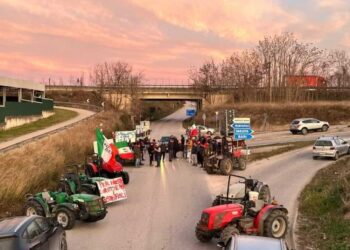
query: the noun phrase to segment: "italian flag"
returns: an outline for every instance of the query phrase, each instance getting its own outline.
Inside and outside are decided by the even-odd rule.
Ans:
[[[115,156],[116,150],[114,145],[107,140],[109,139],[107,139],[99,128],[97,128],[96,131],[97,145],[97,149],[98,155],[102,158],[104,162],[109,163],[113,163],[115,160]]]
[[[115,145],[117,149],[117,154],[120,155],[120,158],[126,160],[133,160],[134,158],[134,154],[133,152],[130,148],[127,142],[126,141],[122,141],[120,142],[116,142]]]

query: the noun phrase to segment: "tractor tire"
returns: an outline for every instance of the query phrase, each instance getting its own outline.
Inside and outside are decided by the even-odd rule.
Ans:
[[[125,184],[128,184],[130,180],[130,178],[128,172],[123,171],[121,172],[121,176],[123,180],[124,185]]]
[[[229,158],[225,158],[220,161],[220,169],[222,173],[222,174],[227,175],[229,175],[232,171],[233,167],[233,163],[232,162]]]
[[[301,132],[304,136],[305,135],[308,133],[308,129],[306,128],[302,128]]]
[[[297,134],[297,131],[292,131],[290,132],[294,135]]]
[[[226,245],[234,234],[238,235],[239,234],[239,230],[237,229],[236,225],[229,225],[225,228],[224,228],[222,232],[221,231],[220,239],[219,241],[224,243]]]
[[[67,208],[63,207],[60,208],[56,210],[56,219],[61,226],[66,230],[72,229],[74,227],[75,223],[76,220],[75,215],[72,211]]]
[[[326,132],[328,130],[328,126],[327,125],[323,125],[321,129],[323,131],[321,132]]]
[[[196,233],[196,237],[200,242],[205,243],[211,241],[212,237],[211,235],[207,234],[204,233],[196,228],[195,235]]]
[[[214,174],[214,172],[213,168],[206,166],[208,167],[205,167],[206,172],[210,175],[213,174]]]
[[[45,213],[44,209],[40,203],[38,201],[34,200],[29,200],[25,203],[24,210],[24,214],[27,216],[36,215],[45,217]]]
[[[240,157],[239,159],[238,157],[238,162],[239,170],[243,171],[244,170],[246,169],[246,160]]]
[[[276,211],[272,211],[270,215],[268,216],[264,222],[264,236],[268,237],[277,238],[284,238],[287,232],[288,228],[288,219],[286,213],[280,210],[274,210]]]

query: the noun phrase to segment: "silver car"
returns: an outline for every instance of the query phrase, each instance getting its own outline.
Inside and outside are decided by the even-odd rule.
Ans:
[[[283,239],[279,239],[257,236],[237,235],[233,235],[231,239],[226,246],[221,249],[228,250],[288,250],[288,248],[286,243]]]
[[[333,160],[337,160],[341,155],[350,154],[350,146],[348,142],[343,139],[339,137],[321,137],[316,140],[316,141],[313,147],[313,159],[317,159],[319,157],[329,157],[335,159]]]

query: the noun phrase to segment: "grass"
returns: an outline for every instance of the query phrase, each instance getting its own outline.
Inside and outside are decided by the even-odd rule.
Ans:
[[[314,144],[314,141],[302,141],[298,142],[292,142],[284,144],[276,144],[267,146],[265,147],[278,146],[282,146],[279,148],[273,149],[268,151],[256,153],[252,153],[249,157],[248,160],[251,161],[255,161],[272,157],[273,156],[277,155],[293,150],[301,148],[308,146],[310,146]],[[262,146],[258,146],[255,148],[262,148]],[[254,150],[254,147],[252,147],[250,148]]]
[[[66,121],[75,117],[79,114],[78,113],[74,111],[63,109],[54,108],[54,112],[55,114],[47,118],[44,118],[34,122],[26,124],[3,131],[0,132],[0,142],[2,142],[22,135],[37,131],[62,122]]]
[[[350,161],[350,157],[345,157],[328,167],[319,171],[312,180],[305,188],[302,193],[300,198],[298,222],[298,232],[297,232],[300,249],[341,250],[345,250],[350,249]]]
[[[55,190],[60,177],[66,164],[75,163],[82,163],[87,155],[93,153],[93,148],[92,143],[95,138],[95,128],[101,124],[106,137],[111,137],[112,130],[118,125],[119,128],[123,129],[120,119],[121,112],[111,111],[105,111],[98,114],[87,122],[81,123],[69,129],[34,142],[17,149],[12,150],[1,155],[0,168],[0,177],[1,181],[0,190],[0,218],[9,215],[20,215],[23,211],[24,199],[24,195],[28,193],[34,193],[42,191],[45,189],[51,190]]]

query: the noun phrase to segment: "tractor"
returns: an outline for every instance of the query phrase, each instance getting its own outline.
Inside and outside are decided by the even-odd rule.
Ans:
[[[288,212],[286,208],[276,202],[267,203],[263,200],[259,199],[258,193],[254,191],[249,191],[249,186],[253,186],[252,179],[246,179],[245,177],[236,175],[229,175],[229,187],[231,178],[232,177],[237,177],[244,180],[246,193],[240,203],[236,203],[226,204],[210,207],[203,210],[200,220],[197,224],[195,232],[197,239],[202,242],[208,242],[213,238],[219,238],[219,243],[225,246],[233,234],[238,234],[257,235],[275,238],[284,238],[287,232],[288,226]],[[227,200],[229,200],[229,188],[228,186],[227,196]]]
[[[58,190],[61,192],[65,192],[69,195],[80,193],[94,194],[99,196],[100,194],[98,187],[97,182],[107,179],[103,177],[89,177],[83,173],[85,172],[81,170],[83,165],[73,164],[65,166],[65,172],[59,182],[59,186]]]
[[[230,180],[230,176],[229,178],[227,188],[228,195],[221,194],[216,196],[211,206],[216,206],[226,204],[237,203],[241,203],[244,199],[246,194],[250,191],[254,191],[259,193],[258,200],[262,200],[266,203],[271,203],[271,193],[270,189],[268,185],[256,179],[248,178],[243,181],[236,182],[231,185]]]
[[[64,192],[57,192],[45,191],[33,195],[28,193],[25,197],[26,200],[24,208],[25,216],[37,215],[47,217],[54,217],[63,228],[67,230],[73,228],[76,220],[80,220],[90,222],[92,222],[104,219],[107,213],[105,204],[102,198],[98,196],[89,194],[77,194],[69,195]]]
[[[210,152],[205,156],[204,163],[204,168],[208,174],[213,174],[218,172],[224,175],[229,175],[235,167],[240,170],[245,170],[246,168],[247,154],[249,156],[250,152],[246,147],[244,140],[235,141],[223,139],[217,139],[217,145],[221,145],[216,152]]]
[[[89,157],[91,159],[90,161],[86,160],[85,165],[85,171],[86,175],[90,178],[92,177],[96,177],[113,178],[122,177],[124,184],[128,184],[130,179],[129,176],[128,172],[124,171],[123,172],[123,167],[119,162],[115,161],[111,164],[103,161],[103,160],[98,154],[94,154]]]

